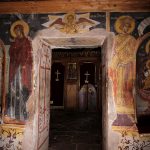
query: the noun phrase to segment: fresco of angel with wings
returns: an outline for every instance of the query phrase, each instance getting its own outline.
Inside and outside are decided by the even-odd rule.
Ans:
[[[68,34],[72,34],[83,33],[89,31],[91,27],[93,27],[99,24],[100,24],[100,22],[90,19],[90,13],[82,14],[69,13],[61,16],[48,15],[50,16],[47,17],[49,17],[49,21],[43,24],[42,25],[53,30],[59,30],[61,32]]]

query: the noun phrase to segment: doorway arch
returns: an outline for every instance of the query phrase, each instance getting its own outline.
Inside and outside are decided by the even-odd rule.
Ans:
[[[39,90],[40,84],[40,80],[39,76],[40,70],[41,55],[45,57],[44,62],[47,67],[48,65],[48,70],[51,70],[51,60],[52,50],[55,50],[55,48],[65,48],[69,49],[74,48],[78,48],[97,47],[101,46],[102,48],[102,64],[103,68],[102,77],[102,86],[103,84],[102,93],[102,102],[103,106],[102,111],[102,118],[103,134],[102,132],[103,137],[102,141],[104,150],[107,149],[107,145],[108,113],[108,97],[107,80],[108,78],[107,73],[108,65],[107,61],[111,55],[110,55],[112,51],[114,42],[114,34],[110,32],[108,32],[104,29],[94,29],[86,33],[78,34],[71,34],[67,35],[63,33],[57,32],[49,29],[45,29],[38,32],[36,37],[32,40],[33,52],[34,67],[33,65],[34,73],[33,79],[34,85],[34,92],[32,93],[35,98],[30,101],[35,101],[35,114],[32,119],[32,124],[34,124],[34,128],[30,129],[32,128],[27,124],[25,129],[25,133],[29,131],[27,130],[32,130],[32,137],[36,135],[36,139],[34,140],[34,144],[39,150],[42,149],[46,149],[48,148],[49,128],[49,115],[47,115],[48,121],[45,123],[47,124],[43,130],[39,130],[39,117],[38,117],[40,112],[39,109],[41,104],[40,103],[40,99],[36,101],[36,97],[38,97]],[[50,105],[48,105],[46,109],[43,106],[43,111],[47,111],[46,115],[47,114],[49,114],[50,110]],[[28,138],[28,134],[25,134],[23,142],[25,143]],[[50,74],[51,74],[50,71],[46,71]],[[49,85],[48,84],[44,85],[49,87]],[[50,97],[50,93],[48,93],[49,98]],[[50,102],[46,102],[47,105]],[[26,150],[27,149],[27,145],[25,149]],[[30,124],[31,126],[31,121]]]

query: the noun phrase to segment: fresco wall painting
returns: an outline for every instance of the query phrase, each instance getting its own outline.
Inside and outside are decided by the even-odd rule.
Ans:
[[[135,87],[136,73],[136,56],[138,44],[139,36],[137,32],[137,26],[136,13],[131,13],[132,15],[128,13],[121,14],[117,13],[112,14],[112,16],[111,16],[114,27],[112,28],[113,32],[115,30],[116,34],[115,39],[115,43],[113,55],[111,63],[110,62],[109,74],[113,84],[113,91],[115,104],[118,117],[120,116],[118,115],[128,115],[127,118],[129,118],[129,116],[134,119],[135,117],[135,113],[134,96],[133,91]],[[144,16],[143,14],[143,19],[145,19]],[[146,16],[148,15],[145,12]]]
[[[38,59],[32,56],[31,38],[33,39],[34,35],[37,31],[42,29],[47,28],[45,22],[52,23],[48,25],[48,28],[52,28],[66,34],[74,34],[88,31],[95,27],[105,27],[105,13],[92,13],[80,14],[76,15],[73,13],[69,14],[52,14],[54,15],[46,14],[12,14],[0,15],[0,27],[2,32],[0,32],[0,37],[3,41],[8,52],[7,57],[7,71],[6,69],[7,77],[6,85],[7,89],[6,98],[4,110],[4,122],[8,124],[12,123],[15,124],[25,124],[30,121],[34,124],[34,115],[33,113],[37,110],[32,110],[29,105],[35,102],[31,102],[30,96],[35,95],[32,91],[33,82],[35,82],[34,85],[37,84],[38,76],[35,75],[37,72],[36,68],[33,76],[32,68],[33,58]],[[50,71],[51,61],[49,48],[43,45],[41,49],[37,52],[42,55],[40,64],[41,64],[39,71],[39,87],[38,124],[38,143],[37,148],[42,150],[44,143],[48,141],[49,119],[49,109],[50,85],[49,87],[50,79]],[[102,18],[101,21],[102,22],[99,26],[98,18]],[[32,125],[26,125],[26,128],[30,127]],[[91,19],[93,17],[95,21]],[[33,78],[36,78],[32,82]],[[28,105],[28,111],[26,106]],[[29,132],[27,131],[25,135]],[[4,133],[2,131],[2,136]],[[27,100],[30,99],[30,102]]]
[[[78,14],[73,13],[69,13],[61,16],[56,15],[58,16],[51,15],[47,16],[49,17],[49,21],[43,24],[43,26],[50,28],[52,28],[52,30],[59,30],[59,31],[64,33],[67,34],[74,34],[86,32],[90,30],[90,28],[94,27],[100,23],[91,19],[90,18],[90,13]]]
[[[145,45],[141,46],[142,43],[141,40],[144,36],[150,32],[149,28],[150,24],[149,17],[150,13],[111,13],[110,21],[111,25],[111,31],[115,32],[115,40],[113,56],[109,66],[109,77],[112,85],[113,97],[115,105],[116,116],[112,123],[112,134],[118,134],[119,138],[118,150],[129,149],[139,149],[148,150],[150,147],[150,136],[148,135],[143,137],[139,134],[137,126],[137,119],[139,112],[144,114],[142,103],[146,100],[139,95],[140,90],[139,87],[143,89],[144,87],[147,91],[147,94],[149,89],[148,88],[149,84],[148,80],[144,75],[144,69],[148,78],[148,70],[149,66],[148,63],[150,58],[149,53],[148,45],[149,37],[145,38]],[[138,106],[142,107],[142,112]],[[149,98],[148,93],[147,95],[147,100]],[[137,102],[139,104],[137,107]],[[145,107],[149,107],[148,105]]]
[[[32,48],[30,42],[26,36],[24,35],[29,33],[29,29],[28,24],[20,20],[13,23],[10,30],[11,34],[14,38],[14,40],[11,44],[9,51],[10,60],[9,71],[9,90],[7,94],[6,103],[6,110],[5,114],[9,117],[15,119],[23,121],[19,123],[23,124],[26,119],[27,119],[26,102],[28,100],[29,96],[31,93],[32,85],[31,81],[32,75],[32,56],[31,51],[32,53]]]
[[[136,40],[131,34],[135,28],[135,21],[132,17],[128,16],[120,16],[116,21],[114,25],[115,25],[115,29],[117,33],[115,37],[115,41],[114,52],[111,63],[110,68],[110,76],[112,80],[113,84],[114,99],[117,113],[117,117],[115,121],[113,122],[113,126],[133,126],[133,120],[135,116],[134,103],[134,99],[132,91],[134,86],[135,76],[135,66],[136,58],[135,60],[136,51],[135,47],[136,43]]]
[[[115,40],[113,56],[109,66],[109,78],[112,84],[113,95],[112,96],[115,104],[116,116],[111,125],[113,132],[119,136],[118,145],[113,147],[116,150],[140,148],[144,150],[148,150],[150,145],[149,143],[150,136],[143,138],[138,134],[138,130],[136,126],[136,109],[142,113],[149,113],[149,92],[149,79],[150,59],[149,54],[150,40],[148,35],[141,43],[139,42],[150,30],[150,23],[149,19],[150,13],[119,13],[110,13],[110,25],[111,31],[115,33]],[[32,64],[33,58],[32,53],[31,40],[37,31],[42,29],[47,28],[68,34],[73,34],[86,32],[95,28],[106,28],[105,22],[106,18],[105,13],[96,13],[76,14],[78,15],[72,14],[34,14],[30,15],[22,14],[0,15],[1,25],[2,31],[0,34],[0,38],[4,41],[5,45],[10,45],[9,51],[10,61],[10,66],[8,61],[7,63],[9,67],[8,72],[9,77],[8,82],[8,87],[6,101],[5,118],[4,123],[24,124],[28,117],[28,113],[25,107],[29,97],[32,92]],[[49,112],[49,105],[50,89],[51,57],[51,52],[47,46],[43,44],[41,49],[39,49],[39,53],[41,54],[39,72],[39,85],[38,108],[38,143],[37,148],[42,150],[43,143],[48,140]],[[7,134],[15,131],[16,136],[22,135],[16,131],[9,128],[10,132],[4,132],[3,125],[0,126],[2,138],[6,140],[14,135],[4,136]],[[141,107],[135,108],[135,102],[143,106]],[[138,91],[138,96],[133,95]],[[136,78],[139,78],[135,85]],[[136,68],[140,65],[144,67]],[[10,143],[9,144],[11,147],[11,140],[9,139]],[[144,105],[146,101],[148,105]],[[20,106],[18,110],[17,105]]]
[[[145,105],[139,105],[139,101],[137,102],[138,106],[138,115],[150,115],[150,33],[148,33],[144,35],[144,36],[140,41],[140,42],[137,53],[136,57],[137,57],[136,67],[137,75],[136,73],[137,94],[137,99],[139,99],[143,101],[143,104],[145,101]],[[140,66],[142,67],[137,67]]]

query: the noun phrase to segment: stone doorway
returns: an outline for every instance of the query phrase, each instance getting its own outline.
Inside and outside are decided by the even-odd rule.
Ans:
[[[102,133],[102,137],[103,135],[102,141],[103,149],[107,149],[107,134],[108,116],[107,111],[108,113],[107,93],[108,91],[106,90],[107,82],[106,84],[107,78],[107,73],[106,71],[108,67],[107,60],[111,56],[110,52],[108,56],[108,51],[112,52],[113,44],[113,34],[107,32],[103,29],[94,29],[86,33],[71,35],[67,35],[55,33],[54,31],[50,31],[47,29],[40,31],[37,35],[37,36],[33,41],[34,64],[34,81],[37,81],[34,83],[35,91],[35,98],[37,97],[39,92],[38,88],[40,85],[40,78],[38,78],[39,71],[40,70],[36,68],[39,67],[39,62],[41,62],[44,67],[42,65],[41,67],[46,69],[48,69],[44,71],[49,74],[49,70],[51,70],[51,66],[49,66],[51,63],[52,49],[55,50],[55,48],[79,48],[98,46],[102,47],[102,64],[103,68],[102,81],[103,86],[102,89],[102,102],[103,106],[102,113],[102,126],[104,127]],[[49,108],[49,103],[48,96],[50,100],[50,93],[47,93],[47,98],[45,102],[41,99],[36,103],[37,106],[35,112],[39,117],[35,115],[33,119],[34,127],[32,131],[34,136],[36,135],[35,145],[37,145],[38,149],[42,150],[48,148],[49,134],[49,122],[50,109]],[[44,119],[45,116],[46,117],[45,125],[41,119]],[[27,126],[25,133],[27,131],[28,133],[28,123]],[[45,80],[51,80],[48,78],[42,79]],[[37,58],[41,58],[41,56],[43,56],[42,60]],[[47,84],[43,86],[49,86],[49,84]],[[40,109],[42,110],[44,111],[40,111]]]

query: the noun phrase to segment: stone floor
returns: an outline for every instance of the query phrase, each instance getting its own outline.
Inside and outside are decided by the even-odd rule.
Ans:
[[[50,137],[50,150],[101,150],[101,139],[102,141],[101,132],[101,118],[99,114],[97,113],[90,113],[88,112],[84,113],[66,112],[61,110],[57,111],[52,110],[51,113],[51,123],[50,127],[51,132]]]

